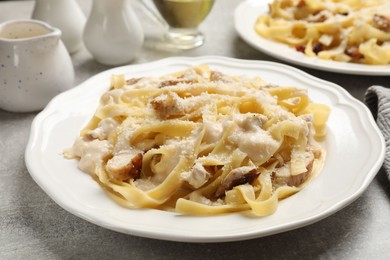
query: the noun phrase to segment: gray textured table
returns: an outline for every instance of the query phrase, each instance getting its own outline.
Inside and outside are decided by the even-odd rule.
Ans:
[[[115,257],[127,257],[133,259],[172,259],[176,258],[191,259],[207,258],[216,259],[229,258],[240,259],[293,258],[291,257],[334,259],[390,259],[390,183],[381,170],[363,195],[350,205],[330,217],[311,225],[295,230],[271,236],[247,241],[209,244],[196,244],[162,241],[125,235],[105,229],[78,218],[67,212],[54,203],[35,183],[31,178],[24,163],[24,151],[28,138],[30,125],[36,113],[18,114],[0,111],[0,259],[107,259]],[[134,63],[142,63],[170,56],[186,56],[219,55],[245,59],[276,61],[252,48],[240,39],[233,28],[233,12],[239,0],[219,0],[202,27],[207,39],[206,45],[194,50],[176,53],[160,52],[147,47],[149,36],[162,32],[162,28],[157,25],[140,9],[138,13],[143,22],[148,37],[143,49]],[[341,85],[357,98],[361,100],[367,87],[374,84],[390,86],[390,77],[351,76],[324,72],[301,68],[305,71],[318,77]],[[83,49],[72,57],[76,72],[76,85],[93,75],[109,68],[95,62],[87,51]],[[12,19],[29,17],[33,6],[33,1],[0,1],[0,22]],[[79,0],[81,5],[87,14],[90,7],[90,0]]]

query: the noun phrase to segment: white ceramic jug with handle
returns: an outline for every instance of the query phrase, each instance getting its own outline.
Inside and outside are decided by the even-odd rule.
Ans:
[[[102,64],[111,65],[120,65],[125,64],[133,60],[137,55],[143,43],[144,37],[142,26],[131,6],[129,0],[94,0],[91,11],[87,20],[83,35],[84,43],[86,47],[95,59]]]
[[[45,107],[48,102],[56,95],[72,87],[74,79],[74,72],[72,63],[69,54],[61,40],[61,30],[52,27],[45,22],[34,20],[15,20],[0,24],[0,109],[15,112],[26,112],[39,110]]]
[[[86,18],[84,14],[75,0],[35,0],[35,3],[32,15],[32,19],[42,20],[59,29],[62,31],[62,40],[70,53],[73,53],[79,50],[82,46],[82,34],[84,26],[85,26]]]

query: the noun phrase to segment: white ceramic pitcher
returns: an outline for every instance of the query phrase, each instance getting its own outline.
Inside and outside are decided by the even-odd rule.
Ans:
[[[62,40],[70,53],[73,53],[79,50],[82,46],[82,34],[83,30],[86,20],[85,16],[78,4],[75,0],[35,0],[35,3],[32,15],[32,19],[41,20],[46,22],[62,31]]]
[[[119,65],[127,63],[134,59],[142,46],[144,38],[143,29],[141,24],[132,8],[129,0],[93,0],[93,4],[84,30],[83,37],[85,46],[97,61],[103,64],[110,65]]]
[[[6,110],[16,112],[23,112],[34,111],[42,109],[55,95],[72,87],[74,79],[74,72],[72,63],[69,54],[61,40],[61,31],[48,25],[47,23],[35,20],[15,20],[0,24],[0,108]]]

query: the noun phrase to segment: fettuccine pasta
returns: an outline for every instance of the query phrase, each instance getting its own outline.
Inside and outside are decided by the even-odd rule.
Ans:
[[[274,0],[269,6],[269,13],[259,17],[255,25],[255,31],[261,36],[290,46],[310,57],[346,62],[359,63],[371,65],[385,65],[390,63],[390,0]]]
[[[325,152],[316,140],[324,139],[326,132],[326,123],[330,111],[327,106],[310,102],[306,89],[287,86],[279,86],[268,84],[258,77],[230,76],[201,65],[184,71],[158,77],[148,77],[125,79],[124,75],[113,75],[110,90],[102,96],[96,112],[75,142],[72,148],[65,151],[65,158],[79,158],[78,167],[94,177],[115,201],[128,208],[153,208],[194,215],[208,215],[250,210],[259,217],[271,214],[276,210],[279,200],[288,197],[301,189],[320,169],[324,160]]]

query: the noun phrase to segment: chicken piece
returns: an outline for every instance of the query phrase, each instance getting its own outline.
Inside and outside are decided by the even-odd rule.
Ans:
[[[313,49],[312,47],[312,51],[316,54],[317,54],[322,51],[324,50],[324,46],[323,44],[318,42],[319,43],[314,44]]]
[[[126,85],[134,85],[135,84],[142,79],[142,77],[140,78],[131,78],[125,81],[126,83]]]
[[[188,84],[196,82],[195,81],[191,79],[172,79],[170,80],[162,81],[159,85],[159,86],[157,87],[162,88],[170,86],[174,86],[182,83]]]
[[[295,175],[291,175],[291,172],[290,167],[288,164],[281,167],[275,169],[275,170],[272,174],[272,182],[275,187],[285,186],[285,185],[293,187],[297,187],[306,181],[310,175],[312,171],[312,167],[314,162],[314,156],[313,159],[310,161],[306,167],[307,171],[301,174]]]
[[[306,46],[302,45],[298,45],[296,46],[295,47],[296,51],[300,52],[305,53]]]
[[[390,32],[390,17],[388,17],[383,15],[375,14],[373,17],[373,23],[375,27],[381,30],[386,32]]]
[[[234,187],[240,185],[253,182],[259,174],[255,166],[244,166],[232,170],[222,181],[220,185],[215,193],[215,198],[220,198],[224,196],[226,191],[230,190]]]
[[[162,117],[167,118],[171,117],[172,116],[182,116],[186,114],[185,111],[184,106],[181,99],[176,93],[172,92],[168,92],[167,94],[161,95],[155,98],[150,102],[152,106]]]
[[[351,58],[356,59],[360,59],[364,58],[363,54],[360,53],[358,48],[355,46],[350,46],[346,48],[345,53],[351,57]]]
[[[233,82],[232,78],[229,76],[218,71],[211,71],[210,74],[210,81],[214,82],[219,81],[228,83]]]
[[[143,157],[141,153],[134,154],[129,152],[124,152],[116,155],[108,161],[106,166],[106,170],[109,175],[111,179],[118,181],[125,181],[131,179],[137,179],[140,174],[142,166],[142,159]]]

